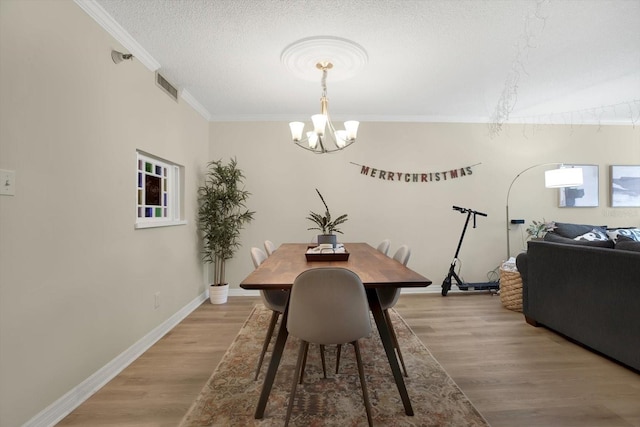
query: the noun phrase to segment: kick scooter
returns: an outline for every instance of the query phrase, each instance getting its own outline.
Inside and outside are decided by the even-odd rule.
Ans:
[[[450,266],[448,274],[442,284],[441,296],[446,296],[452,285],[452,281],[455,280],[457,285],[460,290],[469,290],[470,287],[475,290],[492,289],[499,289],[499,282],[468,283],[464,283],[456,273],[455,270],[456,263],[459,261],[458,256],[467,227],[472,216],[473,216],[473,228],[476,228],[476,215],[487,217],[488,214],[473,210],[456,206],[453,206],[453,210],[457,210],[461,213],[467,213],[466,221],[452,262]]]

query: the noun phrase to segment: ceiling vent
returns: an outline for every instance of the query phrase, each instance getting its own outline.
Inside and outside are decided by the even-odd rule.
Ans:
[[[178,101],[178,89],[165,79],[160,73],[156,72],[156,84],[168,95],[175,101]]]

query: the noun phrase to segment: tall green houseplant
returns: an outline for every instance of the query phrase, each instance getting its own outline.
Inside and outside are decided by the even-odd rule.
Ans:
[[[211,285],[216,286],[225,285],[225,262],[232,258],[237,249],[241,246],[239,239],[242,228],[253,219],[254,212],[247,209],[246,202],[250,193],[244,189],[244,175],[237,165],[236,158],[231,158],[228,164],[223,164],[221,160],[209,162],[204,185],[198,188],[199,209],[198,213],[199,229],[203,234],[203,245],[202,258],[204,262],[214,263],[214,279]]]

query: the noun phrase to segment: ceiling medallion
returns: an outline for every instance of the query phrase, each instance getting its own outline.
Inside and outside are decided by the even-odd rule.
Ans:
[[[331,81],[340,81],[348,79],[358,74],[368,62],[368,55],[363,47],[352,41],[343,38],[331,36],[315,36],[299,40],[286,47],[281,53],[281,62],[292,74],[301,79],[309,81],[317,81],[317,76],[316,64],[323,63],[332,63]]]

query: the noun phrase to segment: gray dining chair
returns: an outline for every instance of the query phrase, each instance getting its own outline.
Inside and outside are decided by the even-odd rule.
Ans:
[[[401,289],[399,288],[379,288],[377,292],[383,312],[389,327],[394,345],[405,376],[408,376],[407,370],[404,361],[395,330],[393,326],[389,312],[389,310],[395,306],[399,298]],[[409,245],[403,245],[393,254],[392,258],[406,266],[411,255],[411,251]]]
[[[403,370],[404,376],[408,378],[408,374],[394,327],[388,310],[395,306],[400,296],[400,288],[378,288],[377,292],[386,322],[387,322],[396,353]],[[406,266],[410,257],[411,253],[410,247],[407,245],[403,245],[394,254],[392,258]],[[338,345],[336,357],[336,373],[339,373],[339,368],[341,353],[341,345]]]
[[[273,242],[269,240],[265,240],[264,243],[264,247],[267,254],[269,257],[276,249],[276,247]]]
[[[381,242],[377,247],[377,250],[384,254],[384,255],[388,255],[388,251],[390,246],[390,240],[388,239],[386,239],[382,241]]]
[[[367,299],[363,283],[355,273],[348,269],[327,267],[310,269],[297,276],[292,287],[286,326],[290,335],[301,339],[285,422],[287,427],[292,414],[298,380],[302,377],[306,355],[310,343],[326,345],[351,343],[354,347],[367,418],[369,426],[372,426],[371,407],[365,379],[359,343],[359,339],[369,336],[372,330]]]
[[[289,290],[260,290],[261,299],[264,305],[273,312],[270,321],[256,369],[254,380],[257,380],[267,350],[279,317],[285,310],[289,294]],[[267,254],[259,248],[253,246],[250,251],[252,260],[255,268],[258,268],[267,258]]]

